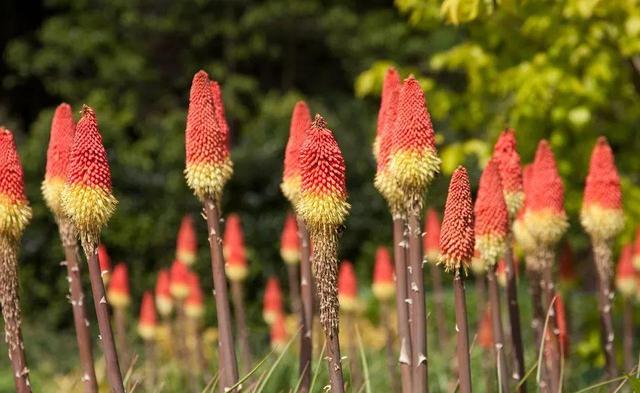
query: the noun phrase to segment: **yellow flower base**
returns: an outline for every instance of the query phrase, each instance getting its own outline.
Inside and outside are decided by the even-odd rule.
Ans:
[[[343,223],[347,215],[350,206],[345,200],[345,196],[338,194],[324,194],[320,195],[309,192],[301,192],[297,206],[297,210],[304,219],[308,226],[339,225]]]
[[[64,189],[65,183],[65,179],[57,177],[53,177],[55,178],[45,179],[42,184],[41,187],[42,192],[45,202],[54,215],[58,217],[63,217],[65,214],[63,209],[62,194]]]
[[[396,181],[391,175],[388,169],[380,172],[376,173],[374,180],[374,185],[376,188],[387,202],[392,212],[400,212],[402,208],[405,198],[405,194]]]
[[[394,283],[390,282],[384,282],[382,283],[374,283],[372,286],[372,291],[375,297],[380,301],[388,301],[394,298],[396,289]]]
[[[209,196],[216,200],[220,199],[225,184],[231,177],[233,173],[233,165],[231,159],[227,157],[222,163],[217,164],[204,162],[187,164],[185,171],[186,180],[189,187],[193,190],[195,195],[202,201]]]
[[[486,267],[495,265],[503,255],[505,250],[505,235],[492,233],[488,233],[490,234],[476,235],[476,243],[475,245],[476,249],[480,251],[480,257]]]
[[[392,176],[403,190],[425,190],[439,171],[441,161],[434,150],[426,148],[421,151],[397,151],[390,156],[389,169]]]
[[[557,244],[565,233],[568,227],[568,222],[566,214],[560,214],[546,209],[539,211],[526,211],[524,217],[524,222],[528,231],[536,243],[541,243],[546,246]]]
[[[154,325],[153,325],[142,323],[138,324],[138,333],[143,340],[152,340],[155,336],[156,330]]]
[[[204,306],[202,305],[190,304],[186,304],[185,307],[185,315],[190,318],[195,319],[200,319],[204,314]]]
[[[189,287],[187,284],[177,283],[173,283],[170,287],[170,292],[173,297],[177,299],[185,299],[189,294]]]
[[[173,309],[173,302],[170,297],[162,296],[156,296],[155,303],[159,314],[163,316],[168,316],[172,313]]]
[[[617,278],[615,281],[616,287],[617,289],[623,297],[627,298],[632,296],[636,293],[637,289],[636,281],[634,277],[627,277],[623,278]]]
[[[621,232],[624,227],[624,214],[622,209],[613,209],[603,208],[595,204],[584,205],[581,211],[581,222],[586,231],[592,236],[597,239],[601,239],[606,240],[614,237]]]
[[[176,258],[185,265],[188,266],[192,266],[196,260],[196,256],[194,252],[188,251],[177,251],[176,254]]]
[[[300,175],[295,175],[284,178],[280,186],[282,192],[294,207],[297,203],[300,193],[301,184],[301,180]]]
[[[0,193],[0,235],[6,235],[14,239],[18,239],[21,235],[24,229],[31,218],[32,214],[31,209],[26,201],[22,202],[12,201],[9,197],[4,194]]]
[[[536,242],[524,223],[523,219],[519,219],[514,221],[512,229],[516,242],[520,247],[524,253],[531,253],[536,247]]]
[[[291,250],[281,250],[280,254],[284,262],[288,265],[297,265],[300,261],[300,255],[299,251],[294,249],[289,249]]]
[[[96,235],[107,223],[115,211],[117,201],[110,191],[99,187],[91,187],[79,184],[66,184],[63,190],[62,197],[62,203],[63,209],[66,214],[71,220],[79,233],[92,234]]]
[[[244,281],[248,275],[248,268],[245,266],[234,265],[226,264],[225,269],[226,274],[229,280],[235,282],[240,281]]]
[[[130,295],[125,293],[113,291],[107,291],[107,299],[110,305],[115,308],[127,308],[130,304],[131,300]]]
[[[524,201],[524,196],[525,198],[524,192],[504,192],[504,197],[508,212],[510,217],[514,217],[523,205]]]

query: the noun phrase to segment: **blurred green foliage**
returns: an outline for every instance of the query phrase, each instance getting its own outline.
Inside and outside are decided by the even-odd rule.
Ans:
[[[500,130],[507,125],[516,128],[523,161],[531,161],[539,138],[550,139],[566,184],[567,208],[572,218],[571,241],[586,256],[588,244],[577,219],[590,151],[598,135],[605,134],[613,145],[622,177],[628,223],[623,239],[629,240],[640,215],[640,188],[638,184],[640,138],[634,132],[640,118],[640,8],[634,0],[566,0],[557,2],[452,0],[396,0],[395,8],[386,1],[328,0],[157,1],[141,0],[46,0],[47,15],[40,27],[9,42],[2,57],[10,70],[2,80],[3,92],[40,93],[23,88],[35,80],[51,102],[68,101],[78,110],[83,103],[95,106],[112,168],[115,194],[120,201],[117,213],[103,235],[114,259],[128,262],[135,297],[153,285],[157,268],[168,265],[173,257],[176,231],[183,213],[199,216],[199,204],[186,187],[183,179],[185,118],[191,77],[201,67],[221,82],[232,135],[235,175],[225,191],[223,211],[237,211],[243,220],[252,268],[249,285],[250,318],[258,322],[262,280],[270,273],[285,277],[276,245],[288,205],[278,189],[291,109],[297,99],[306,98],[314,112],[324,113],[345,155],[352,210],[342,242],[342,256],[355,260],[361,279],[369,280],[374,247],[391,239],[386,205],[371,185],[374,172],[371,146],[382,78],[388,65],[395,65],[404,76],[413,73],[422,82],[434,121],[445,175],[461,163],[469,166],[474,184]],[[68,285],[58,263],[62,256],[57,233],[39,192],[53,106],[29,108],[36,118],[21,118],[22,111],[9,112],[19,143],[35,218],[25,234],[21,271],[23,298],[27,317],[46,306],[40,317],[53,326],[68,326],[70,309],[62,299]],[[443,207],[447,183],[446,175],[438,178],[428,195],[430,205]],[[201,246],[197,268],[205,279],[209,269],[203,221],[197,219]]]

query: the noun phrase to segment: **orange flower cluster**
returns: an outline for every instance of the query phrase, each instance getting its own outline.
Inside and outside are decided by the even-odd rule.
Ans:
[[[248,274],[248,267],[246,257],[246,253],[242,228],[239,216],[236,214],[230,214],[226,221],[223,243],[223,250],[226,262],[225,271],[228,278],[232,281],[244,281]]]
[[[514,217],[523,204],[524,200],[523,184],[520,157],[516,149],[516,144],[515,133],[513,129],[508,129],[502,132],[494,148],[493,158],[498,163],[505,201],[509,212],[510,217]]]
[[[436,211],[431,208],[427,210],[425,221],[425,232],[426,234],[423,239],[423,246],[424,252],[429,262],[436,263],[440,255],[440,246],[439,244],[441,228],[440,220]]]
[[[115,308],[127,308],[130,304],[131,300],[127,266],[123,263],[119,263],[114,266],[112,277],[107,290],[107,299],[110,305]]]
[[[163,269],[159,271],[156,283],[155,290],[155,300],[156,306],[160,315],[164,317],[168,317],[173,310],[173,301],[171,293],[171,278],[169,270]]]
[[[195,261],[197,256],[197,238],[193,220],[190,215],[185,215],[182,220],[177,237],[176,252],[176,259],[188,266],[192,266]]]
[[[189,293],[185,301],[185,314],[189,317],[193,319],[200,319],[204,314],[204,295],[200,283],[198,276],[194,272],[189,271],[187,276],[188,288]]]
[[[138,325],[138,334],[145,340],[151,340],[155,337],[157,321],[152,291],[147,291],[143,294]]]
[[[378,112],[376,134],[373,146],[373,151],[374,157],[378,160],[380,149],[380,144],[381,136],[392,127],[395,120],[397,105],[397,96],[401,87],[400,75],[394,67],[390,67],[386,72],[382,87],[380,107]]]
[[[372,289],[374,296],[381,302],[393,300],[395,293],[394,269],[389,252],[386,247],[379,247],[376,251]]]
[[[281,316],[284,312],[282,294],[278,280],[276,277],[269,277],[266,286],[263,299],[263,317],[266,323],[270,325],[274,323],[280,315]]]
[[[291,118],[289,136],[285,151],[284,168],[281,189],[283,193],[295,208],[300,193],[301,181],[299,156],[301,146],[304,141],[306,131],[311,127],[311,115],[307,104],[303,101],[298,101],[294,107]]]
[[[485,168],[481,176],[479,186],[477,198],[475,205],[475,223],[476,247],[479,251],[482,259],[485,266],[494,266],[504,251],[505,245],[505,241],[509,228],[509,223],[508,212],[504,197],[502,185],[499,172],[499,166],[497,162],[491,159]]]
[[[345,260],[340,264],[338,279],[338,295],[340,307],[347,312],[353,312],[357,310],[357,280],[354,268],[352,262]]]
[[[31,209],[28,203],[25,192],[23,171],[18,154],[12,132],[0,126],[0,237],[4,237],[10,240],[14,241],[20,238],[24,229],[31,217]]]
[[[283,230],[281,236],[280,254],[285,263],[291,265],[298,264],[300,260],[300,248],[297,223],[295,218],[292,214],[288,214],[286,218]]]
[[[630,297],[637,293],[636,270],[634,267],[632,261],[633,255],[633,245],[628,244],[623,246],[619,259],[616,272],[615,282],[617,290],[625,297]]]

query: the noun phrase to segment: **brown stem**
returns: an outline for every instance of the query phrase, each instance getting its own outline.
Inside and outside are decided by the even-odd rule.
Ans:
[[[242,282],[236,281],[231,281],[232,299],[236,321],[236,325],[242,357],[242,373],[246,375],[251,371],[252,359],[251,349],[250,348],[248,331],[246,322],[244,302],[244,291]]]
[[[128,348],[127,344],[126,313],[126,309],[119,307],[113,307],[113,315],[115,323],[115,328],[116,346],[118,350],[119,358],[121,366],[121,372],[126,373],[128,361],[127,348]]]
[[[398,215],[394,215],[393,220],[394,266],[395,264],[396,286],[396,304],[398,324],[398,332],[400,343],[400,351],[398,361],[400,365],[402,386],[402,393],[408,393],[412,392],[411,368],[412,352],[412,348],[409,321],[407,279],[407,255],[406,257],[407,241],[404,230],[405,224],[404,219]]]
[[[351,381],[352,390],[357,391],[362,385],[362,377],[359,360],[359,351],[355,338],[357,337],[356,333],[354,316],[350,311],[345,314],[345,323],[347,335],[349,338],[348,352]]]
[[[200,369],[205,379],[205,382],[209,382],[213,377],[211,373],[209,365],[204,352],[203,335],[202,331],[201,320],[194,320],[194,330],[196,350],[197,361]]]
[[[501,317],[501,312],[498,285],[495,272],[497,266],[495,265],[488,268],[487,273],[488,292],[491,311],[493,332],[494,344],[498,374],[499,385],[500,383],[503,393],[510,392],[508,372],[504,350],[504,336]]]
[[[529,288],[532,300],[532,317],[531,326],[534,332],[535,344],[536,344],[535,348],[540,348],[542,344],[544,324],[546,317],[545,312],[542,306],[543,302],[542,297],[542,289],[539,283],[541,274],[539,269],[534,268],[535,262],[530,262],[533,258],[528,256],[527,267],[526,271],[528,276]],[[549,380],[546,361],[543,361],[541,365],[541,373],[540,388],[541,392],[548,392],[549,386]]]
[[[614,350],[614,330],[612,316],[612,303],[614,294],[611,290],[611,272],[612,260],[611,249],[607,243],[603,241],[593,240],[594,259],[598,273],[599,301],[599,305],[601,321],[601,339],[606,362],[607,376],[613,378],[618,375]]]
[[[458,372],[460,385],[460,393],[472,393],[470,362],[467,313],[466,304],[464,283],[461,276],[460,269],[455,269],[453,284],[454,287],[457,343]]]
[[[97,247],[93,246],[93,249],[85,249],[89,269],[92,292],[101,341],[106,361],[107,378],[111,386],[112,391],[118,393],[125,393],[122,376],[119,366],[118,356],[110,322],[109,312],[105,295],[105,291],[97,258]]]
[[[625,298],[623,300],[623,340],[625,372],[631,372],[635,365],[633,355],[633,319],[633,304],[631,299]]]
[[[396,361],[393,347],[394,335],[390,322],[389,317],[391,314],[389,302],[385,301],[381,303],[380,322],[385,331],[386,339],[385,350],[388,370],[390,379],[390,387],[393,392],[401,392],[397,379],[397,375],[395,367]]]
[[[97,393],[98,389],[95,371],[90,330],[84,302],[85,296],[82,287],[78,253],[76,239],[70,224],[61,221],[59,225],[60,234],[62,241],[65,255],[70,296],[77,342],[83,375],[82,377],[83,385],[83,389],[85,393]]]
[[[29,380],[29,370],[26,361],[24,350],[24,345],[21,332],[21,313],[19,299],[19,286],[17,252],[18,245],[15,240],[0,236],[0,304],[4,321],[5,335],[5,339],[8,349],[8,355],[12,365],[13,375],[15,385],[17,393],[31,393],[31,388]]]
[[[312,340],[313,306],[314,300],[312,280],[312,276],[309,233],[303,220],[298,219],[298,234],[300,241],[301,260],[300,263],[300,289],[301,297],[300,320],[301,325],[300,344],[299,371],[301,381],[299,391],[301,393],[309,393],[311,384]]]
[[[171,333],[175,334],[169,337],[176,337],[175,344],[176,353],[179,363],[180,376],[186,384],[187,381],[187,375],[190,371],[188,366],[189,362],[189,351],[187,343],[187,331],[186,320],[187,322],[184,306],[184,299],[175,299],[175,309],[176,313],[174,322],[174,326]],[[169,340],[173,343],[175,340]]]
[[[515,363],[513,369],[513,379],[518,383],[525,373],[524,355],[518,298],[517,289],[517,279],[515,273],[515,267],[513,255],[512,241],[513,237],[510,232],[507,238],[507,246],[505,252],[505,258],[507,285],[506,291],[510,326],[512,344],[515,358]],[[526,383],[522,383],[518,389],[518,393],[526,393]]]
[[[417,203],[414,202],[410,207],[408,214],[409,264],[409,275],[410,279],[409,290],[411,301],[413,329],[412,333],[413,367],[413,375],[412,382],[413,390],[419,392],[428,392],[427,349],[426,314],[426,310],[424,288],[424,280],[422,250],[422,233],[419,216],[420,210]]]
[[[548,372],[551,392],[558,392],[560,387],[561,382],[560,368],[561,370],[559,343],[559,331],[557,327],[554,299],[556,295],[552,269],[552,265],[554,258],[553,252],[544,249],[539,251],[539,265],[542,269],[542,272],[540,284],[546,298],[545,303],[546,312],[549,316],[547,326],[547,333],[544,338],[546,343],[545,345],[549,358],[549,363]]]
[[[438,337],[438,344],[440,352],[442,352],[447,341],[446,328],[444,309],[444,297],[441,274],[441,269],[435,265],[435,261],[431,261],[430,266],[430,271],[432,279],[434,299],[435,313]]]
[[[334,329],[330,332],[325,331],[325,336],[327,344],[327,356],[329,371],[328,373],[330,378],[331,389],[331,393],[344,393],[344,381],[341,363],[341,357],[338,336],[338,329]]]
[[[476,330],[479,330],[485,311],[487,301],[486,298],[486,288],[485,275],[478,272],[475,276],[476,300],[476,309],[477,317],[476,326]]]
[[[288,279],[290,300],[292,313],[296,314],[300,314],[300,299],[299,270],[297,264],[287,264]]]
[[[185,365],[188,369],[190,383],[193,393],[200,393],[202,388],[201,384],[202,380],[202,374],[203,370],[200,367],[198,342],[197,338],[198,332],[198,322],[197,318],[190,318],[183,312],[180,316],[182,319],[182,324],[184,328],[186,339],[187,355],[185,359]]]
[[[237,362],[232,331],[232,323],[227,290],[227,286],[224,269],[224,259],[222,251],[222,242],[219,221],[220,223],[220,215],[218,207],[211,198],[207,198],[204,202],[205,211],[208,227],[208,236],[211,253],[211,263],[219,334],[219,342],[221,365],[221,377],[220,390],[224,393],[226,389],[234,385],[238,380],[238,373]]]
[[[157,381],[157,373],[156,354],[155,343],[153,339],[149,340],[145,340],[145,347],[146,369],[146,377],[145,382],[147,391],[150,392],[154,391]]]

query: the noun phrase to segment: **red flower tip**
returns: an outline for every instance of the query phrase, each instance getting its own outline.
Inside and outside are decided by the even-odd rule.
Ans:
[[[559,276],[561,281],[568,282],[572,282],[576,279],[576,275],[574,267],[574,258],[573,251],[569,243],[565,242],[560,253],[559,258],[560,267],[559,268]]]
[[[438,214],[435,209],[429,208],[427,212],[425,220],[425,230],[424,243],[423,245],[426,256],[431,262],[435,262],[439,256],[440,250],[440,231],[441,233],[440,220]]]
[[[197,238],[192,217],[189,215],[185,215],[182,220],[177,237],[176,255],[176,259],[189,266],[193,264],[195,261],[197,253]]]
[[[7,198],[7,203],[15,204],[16,203],[21,204],[27,202],[25,191],[23,170],[20,161],[12,132],[0,126],[0,198]]]
[[[101,243],[98,247],[98,260],[101,273],[104,279],[104,275],[109,275],[111,270],[111,260],[108,254],[106,247],[102,244]]]
[[[421,151],[426,148],[435,151],[435,135],[429,113],[427,109],[425,97],[422,88],[417,80],[411,74],[403,83],[399,95],[399,99],[397,113],[397,125],[394,131],[397,140],[393,149],[393,153],[399,150],[414,150]]]
[[[298,101],[295,105],[292,114],[290,124],[289,136],[285,150],[283,181],[286,182],[295,177],[300,175],[300,168],[299,159],[300,149],[305,138],[305,134],[311,125],[311,117],[309,108],[305,101]],[[299,184],[291,186],[299,188]],[[294,192],[299,192],[299,190],[290,190]],[[290,197],[290,195],[285,196]]]
[[[565,216],[564,203],[564,187],[558,172],[555,158],[547,140],[542,140],[538,144],[530,180],[530,192],[531,198],[527,198],[527,209],[534,211],[548,210],[553,214]]]
[[[523,184],[520,157],[516,149],[516,141],[514,129],[508,129],[502,132],[494,148],[493,158],[498,162],[500,175],[506,202],[510,214],[514,215],[522,205],[523,201]]]
[[[486,306],[478,331],[478,343],[480,347],[486,350],[491,350],[493,347],[493,331],[491,317],[490,307]]]
[[[286,264],[294,264],[298,263],[300,258],[299,249],[299,243],[297,223],[295,218],[292,214],[288,214],[285,220],[284,227],[281,236],[281,241],[280,254]]]
[[[145,291],[142,299],[140,311],[140,319],[139,317],[140,324],[151,326],[156,326],[156,312],[154,302],[153,294],[149,291]]]
[[[232,213],[227,218],[224,234],[223,245],[227,265],[247,266],[244,238],[241,222],[238,215]]]
[[[268,278],[263,299],[263,317],[268,324],[272,324],[276,320],[277,316],[283,313],[283,305],[282,294],[279,283],[277,278],[272,276]]]
[[[394,279],[394,269],[391,258],[389,252],[386,247],[381,246],[377,248],[376,253],[374,269],[373,282],[374,284],[379,283],[393,283]]]
[[[400,91],[401,85],[400,76],[397,70],[393,67],[389,67],[386,72],[382,88],[380,107],[378,113],[376,134],[379,138],[382,134],[385,130],[388,111],[387,111],[392,100],[392,96]]]
[[[562,296],[558,292],[555,304],[555,308],[557,321],[557,325],[559,333],[559,340],[561,349],[564,356],[568,358],[569,352],[569,339],[568,328],[566,318],[565,304]]]
[[[130,300],[130,293],[128,275],[128,267],[123,263],[117,263],[114,268],[111,279],[110,278],[107,294],[108,301],[113,307],[118,308],[128,307]]]
[[[228,122],[227,122],[221,88],[218,82],[213,79],[210,84],[212,95],[216,121],[218,125],[220,133],[220,137],[223,139],[225,146],[229,149],[230,138]]]
[[[357,280],[354,268],[352,262],[345,260],[340,264],[338,279],[338,293],[340,297],[357,298]]]
[[[198,276],[193,272],[189,270],[187,277],[188,282],[189,286],[189,295],[186,299],[185,304],[193,306],[202,306],[204,303],[204,295],[200,283]]]
[[[481,176],[479,186],[477,198],[475,205],[475,231],[477,236],[493,235],[494,237],[504,238],[508,231],[508,213],[502,190],[502,185],[499,173],[499,166],[497,162],[491,159],[485,168]],[[482,254],[487,251],[481,249]]]
[[[627,278],[634,277],[636,273],[635,269],[632,262],[633,252],[633,245],[628,244],[623,246],[619,259],[617,267],[617,278]]]
[[[467,266],[474,254],[474,246],[475,242],[474,229],[474,219],[471,192],[467,170],[460,165],[454,172],[449,186],[440,238],[440,248],[441,252],[440,263],[445,263],[445,268],[449,270],[456,269]]]
[[[600,136],[598,139],[591,156],[590,164],[584,192],[584,204],[595,204],[607,209],[622,209],[622,200],[619,175],[615,165],[613,153],[605,137]]]
[[[339,147],[325,121],[319,114],[315,119],[305,138],[300,151],[301,185],[301,195],[296,208],[309,226],[330,225],[340,225],[346,217],[349,206],[346,200],[347,195],[345,173],[345,162]]]
[[[66,179],[66,174],[69,157],[73,144],[75,129],[75,123],[73,117],[71,105],[62,102],[56,109],[52,120],[48,150],[47,151],[47,161],[46,166],[45,179],[59,178],[64,182]]]
[[[98,187],[106,191],[110,192],[112,187],[110,169],[107,158],[107,154],[99,130],[95,111],[87,105],[83,106],[81,117],[76,126],[73,143],[69,159],[67,171],[67,183],[74,185],[76,184],[91,187]]]
[[[189,294],[189,268],[178,260],[175,260],[172,264],[170,270],[170,291],[172,296],[178,299],[185,299]]]

